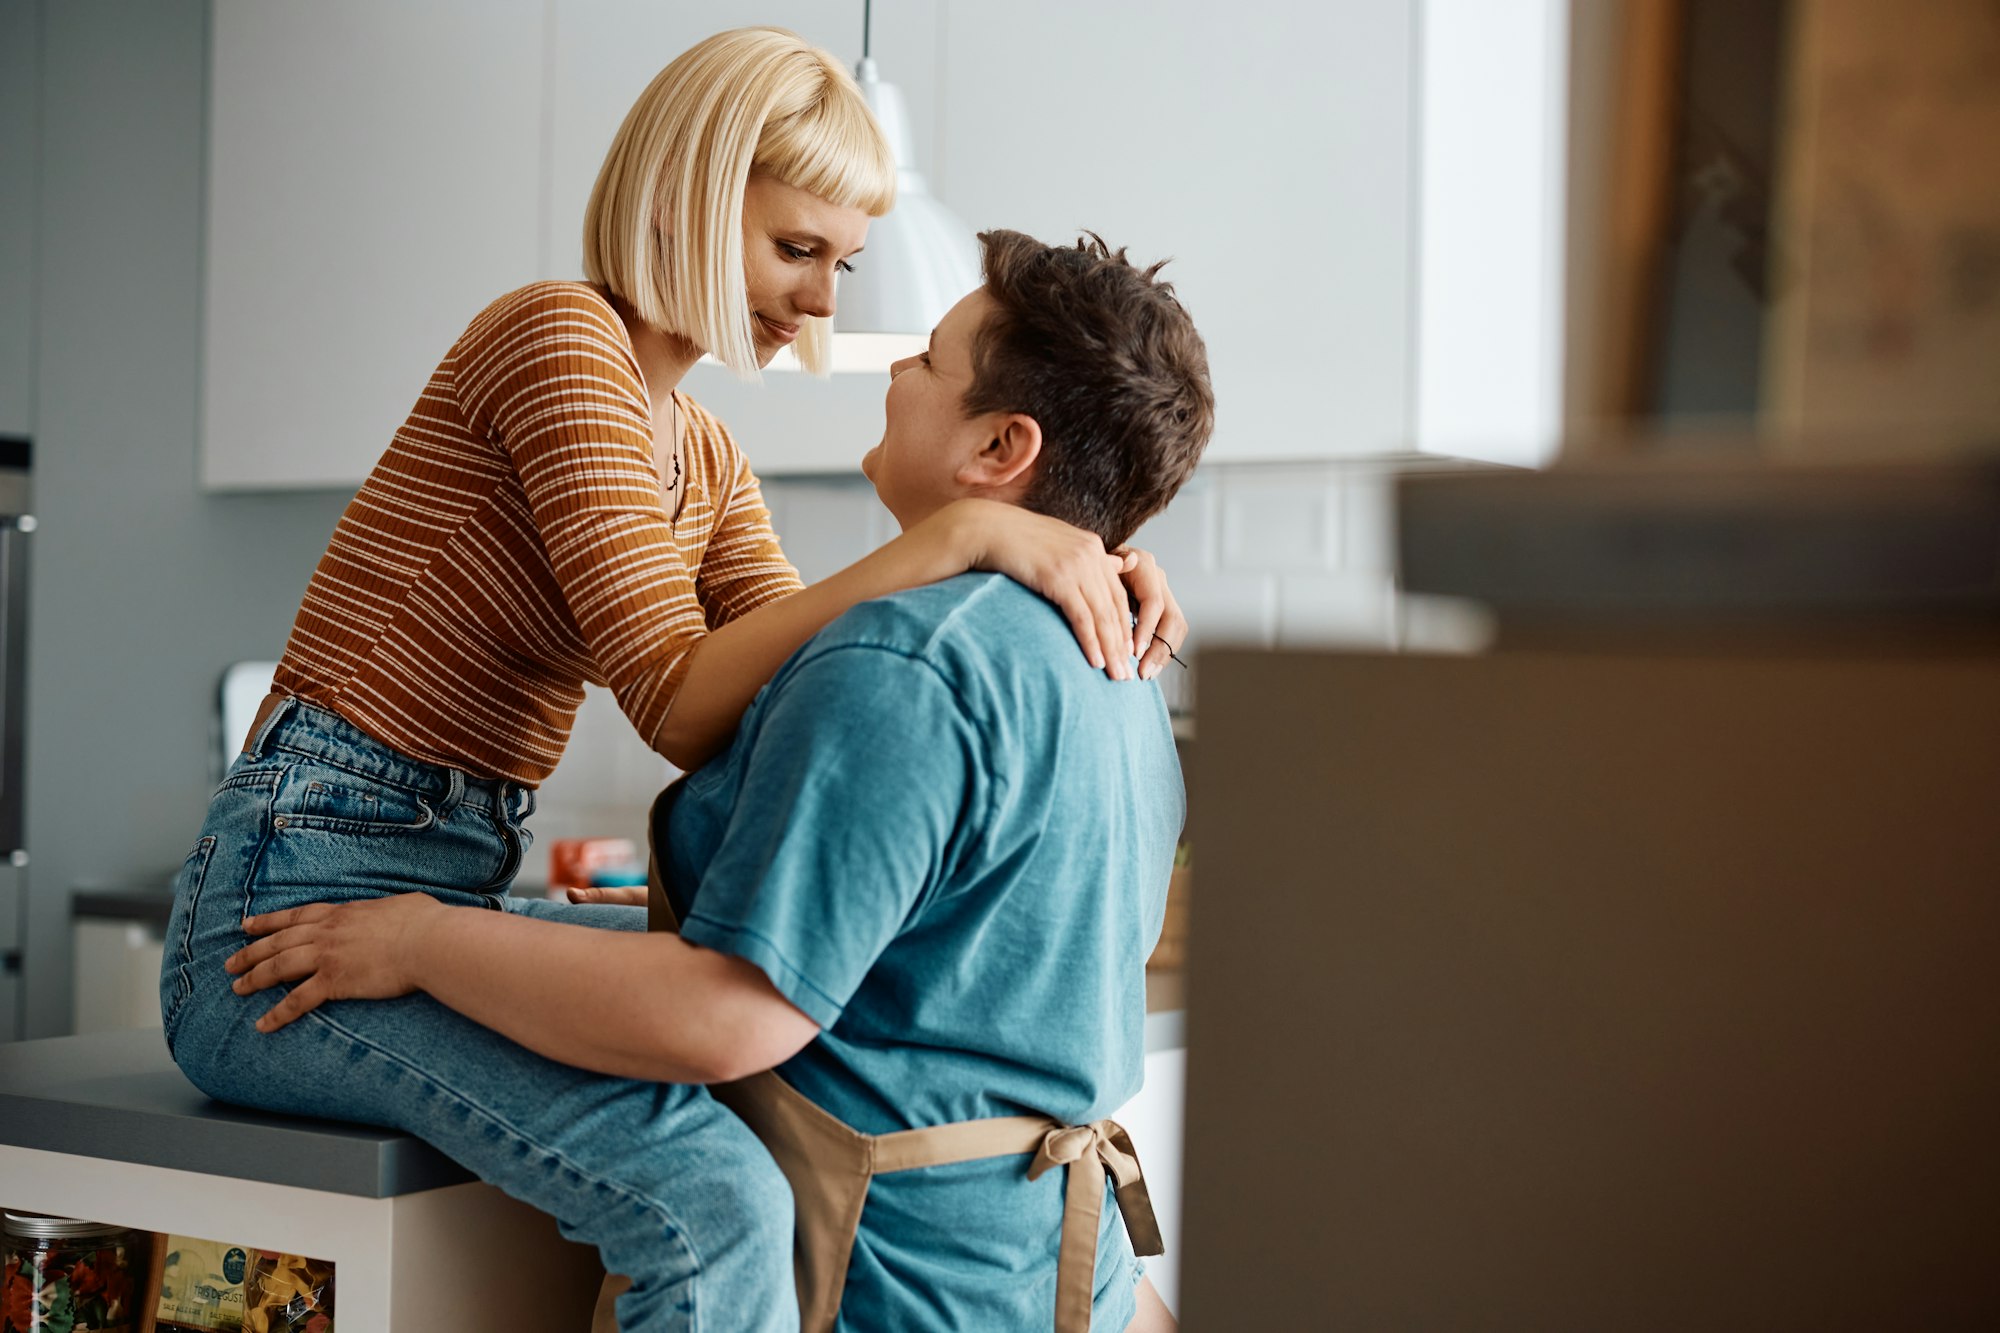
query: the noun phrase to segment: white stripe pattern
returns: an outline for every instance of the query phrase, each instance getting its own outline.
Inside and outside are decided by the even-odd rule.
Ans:
[[[651,742],[671,703],[689,655],[710,629],[801,586],[777,545],[755,477],[722,424],[684,396],[677,398],[687,427],[682,512],[671,524],[663,503],[645,386],[622,322],[601,293],[578,283],[538,283],[509,294],[478,315],[446,356],[341,521],[303,600],[275,685],[343,715],[382,742],[418,758],[535,786],[556,766],[587,681],[608,684],[639,733]]]

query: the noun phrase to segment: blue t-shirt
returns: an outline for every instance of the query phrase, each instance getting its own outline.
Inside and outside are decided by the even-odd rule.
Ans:
[[[747,712],[733,748],[681,783],[668,813],[662,871],[689,941],[752,961],[824,1031],[779,1072],[805,1096],[860,1132],[879,1133],[977,1118],[1030,1114],[1081,1124],[1112,1114],[1139,1090],[1144,1071],[1144,962],[1158,936],[1185,799],[1166,709],[1155,684],[1113,681],[1087,665],[1060,613],[1003,575],[972,574],[857,606],[790,658]],[[1025,1156],[878,1176],[871,1187],[850,1266],[841,1327],[1022,1331],[1051,1324],[1065,1171],[1027,1181]],[[1133,1316],[1137,1264],[1107,1192],[1100,1238],[1094,1325],[1120,1331]]]

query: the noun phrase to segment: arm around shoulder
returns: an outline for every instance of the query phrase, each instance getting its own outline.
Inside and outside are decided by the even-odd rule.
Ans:
[[[787,658],[834,619],[861,602],[947,578],[971,569],[979,536],[963,512],[942,511],[852,565],[793,594],[762,605],[707,633],[690,656],[676,695],[652,741],[652,748],[680,768],[691,770],[726,747],[749,704]]]

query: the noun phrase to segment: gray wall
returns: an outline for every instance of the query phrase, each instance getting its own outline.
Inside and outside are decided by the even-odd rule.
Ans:
[[[167,880],[196,835],[209,788],[209,720],[216,681],[227,662],[281,650],[297,600],[347,497],[342,494],[213,497],[197,489],[196,453],[206,5],[197,0],[160,0],[141,5],[100,0],[39,0],[39,179],[32,210],[4,208],[8,244],[25,226],[33,237],[37,280],[35,402],[37,532],[32,598],[28,802],[29,888],[26,1036],[65,1032],[70,1015],[69,895],[73,887]],[[311,312],[270,310],[269,337]]]
[[[33,419],[33,197],[38,124],[37,8],[24,0],[0,0],[0,434],[26,434]]]

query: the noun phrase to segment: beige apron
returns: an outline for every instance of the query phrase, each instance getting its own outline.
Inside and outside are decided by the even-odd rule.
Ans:
[[[1090,1333],[1104,1172],[1115,1181],[1115,1198],[1137,1255],[1163,1254],[1162,1239],[1139,1164],[1127,1131],[1109,1119],[1072,1127],[1046,1117],[1006,1117],[960,1122],[881,1135],[861,1134],[810,1101],[770,1070],[745,1079],[711,1087],[713,1094],[747,1123],[767,1147],[794,1189],[796,1222],[795,1263],[803,1333],[830,1333],[837,1319],[850,1256],[870,1184],[875,1175],[1011,1155],[1032,1156],[1026,1171],[1031,1181],[1057,1165],[1067,1170],[1053,1325],[1055,1333]],[[649,927],[674,931],[679,927],[664,892],[655,851],[649,878]],[[600,1295],[592,1333],[615,1333],[613,1303],[628,1283],[613,1275]]]

